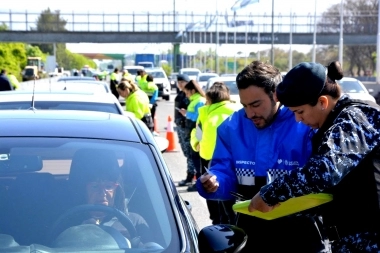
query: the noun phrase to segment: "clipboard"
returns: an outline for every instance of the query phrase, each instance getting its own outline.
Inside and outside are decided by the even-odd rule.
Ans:
[[[267,220],[271,220],[286,216],[300,212],[329,202],[333,200],[332,194],[322,193],[315,194],[311,194],[303,196],[292,198],[284,202],[281,202],[279,207],[276,208],[269,212],[264,213],[259,211],[249,212],[248,209],[251,200],[243,201],[237,203],[232,206],[234,211],[253,216],[263,219]]]

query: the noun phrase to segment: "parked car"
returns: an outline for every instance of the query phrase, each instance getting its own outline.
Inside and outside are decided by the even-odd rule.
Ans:
[[[177,72],[173,72],[169,77],[170,85],[171,85],[171,89],[176,89],[177,87],[177,77],[178,73]]]
[[[354,78],[347,77],[343,77],[340,81],[339,79],[338,82],[342,90],[342,94],[348,94],[351,98],[366,101],[370,101],[376,103],[376,102],[375,98],[371,95],[370,94],[364,85],[358,80]]]
[[[206,91],[216,82],[221,82],[225,83],[228,87],[230,91],[230,100],[240,104],[239,90],[238,90],[236,82],[236,77],[232,76],[227,76],[221,77],[223,76],[219,77],[210,78],[207,83],[205,87],[205,91]]]
[[[201,72],[199,69],[195,68],[183,68],[179,70],[180,75],[181,74],[184,74],[188,75],[191,80],[197,80],[197,76],[202,73]]]
[[[126,113],[113,94],[88,92],[75,92],[65,91],[34,91],[34,95],[32,91],[18,91],[0,92],[0,110],[24,110],[33,108],[39,110],[73,110],[96,111],[106,112],[116,114],[120,114],[122,115]]]
[[[66,79],[60,79],[57,81],[50,81],[47,79],[38,83],[39,84],[35,86],[33,82],[23,83],[20,88],[20,90],[29,91],[35,90],[40,91],[60,91],[62,90],[76,92],[81,92],[104,93],[108,93],[112,94],[108,83],[103,81],[89,80],[82,79],[78,80],[74,79],[69,78]]]
[[[218,77],[219,75],[215,73],[202,73],[198,75],[196,80],[203,90],[204,88],[205,90],[205,87],[207,83],[207,81],[211,78]]]
[[[96,81],[95,77],[81,76],[64,76],[66,77],[61,77],[56,81],[61,82],[79,81]]]
[[[123,70],[127,70],[129,74],[131,74],[133,80],[135,80],[135,79],[137,75],[137,71],[140,70],[144,70],[144,67],[142,66],[125,66],[124,65]]]
[[[0,157],[4,157],[0,162],[0,235],[1,245],[0,252],[174,252],[239,252],[247,238],[243,231],[231,225],[217,225],[205,227],[198,235],[199,230],[192,217],[189,204],[183,200],[177,191],[163,157],[149,130],[140,120],[111,113],[82,111],[32,110],[18,110],[16,111],[0,111]],[[138,217],[140,227],[130,221]],[[103,196],[100,200],[92,196]]]
[[[151,68],[149,69],[145,69],[146,73],[152,75],[154,79],[155,84],[158,86],[159,93],[158,96],[168,101],[170,100],[171,86],[168,78],[165,72],[162,68]]]

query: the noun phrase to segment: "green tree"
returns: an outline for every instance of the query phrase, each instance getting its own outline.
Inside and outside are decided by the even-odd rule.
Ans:
[[[5,69],[10,73],[11,73],[16,76],[20,81],[21,79],[21,72],[26,62],[26,52],[24,43],[0,43],[0,69]]]
[[[8,30],[8,25],[7,27],[6,23],[3,22],[0,26],[0,31],[4,31]]]
[[[49,8],[41,12],[40,16],[36,19],[36,28],[32,28],[31,30],[33,31],[44,32],[57,32],[68,31],[65,27],[67,23],[67,20],[63,19],[60,14],[60,13],[59,9],[53,12]],[[35,44],[35,46],[37,46],[45,53],[52,55],[54,54],[54,48],[53,44]],[[64,48],[63,51],[65,51],[65,44],[57,44],[57,47]]]
[[[378,17],[377,13],[379,1],[377,0],[346,0],[344,3],[344,15],[343,34],[356,34],[369,35],[377,33],[377,29]],[[376,45],[345,45],[343,54],[344,60],[343,66],[345,71],[354,76],[361,75],[363,71],[368,69],[372,71],[375,67],[375,63],[373,58],[373,54],[376,50]],[[323,15],[322,19],[318,25],[318,32],[334,32],[338,33],[340,30],[340,16],[339,12],[340,8],[340,4],[337,4],[330,7]]]

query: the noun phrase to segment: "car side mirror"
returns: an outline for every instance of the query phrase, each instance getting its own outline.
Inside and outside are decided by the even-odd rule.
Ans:
[[[248,237],[244,231],[236,226],[230,225],[221,224],[219,225],[214,225],[208,226],[203,228],[198,235],[198,247],[200,253],[239,253],[243,249],[246,244]]]

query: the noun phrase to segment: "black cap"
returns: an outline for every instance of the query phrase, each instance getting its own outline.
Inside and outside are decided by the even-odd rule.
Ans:
[[[190,80],[189,76],[185,74],[178,74],[177,77],[177,81],[184,81],[189,82]]]
[[[306,62],[302,62],[294,67],[286,74],[281,83],[277,86],[276,93],[277,97],[280,102],[286,106],[290,107],[298,106],[315,102],[318,98],[324,86],[326,81],[327,71],[326,67],[318,63]]]

